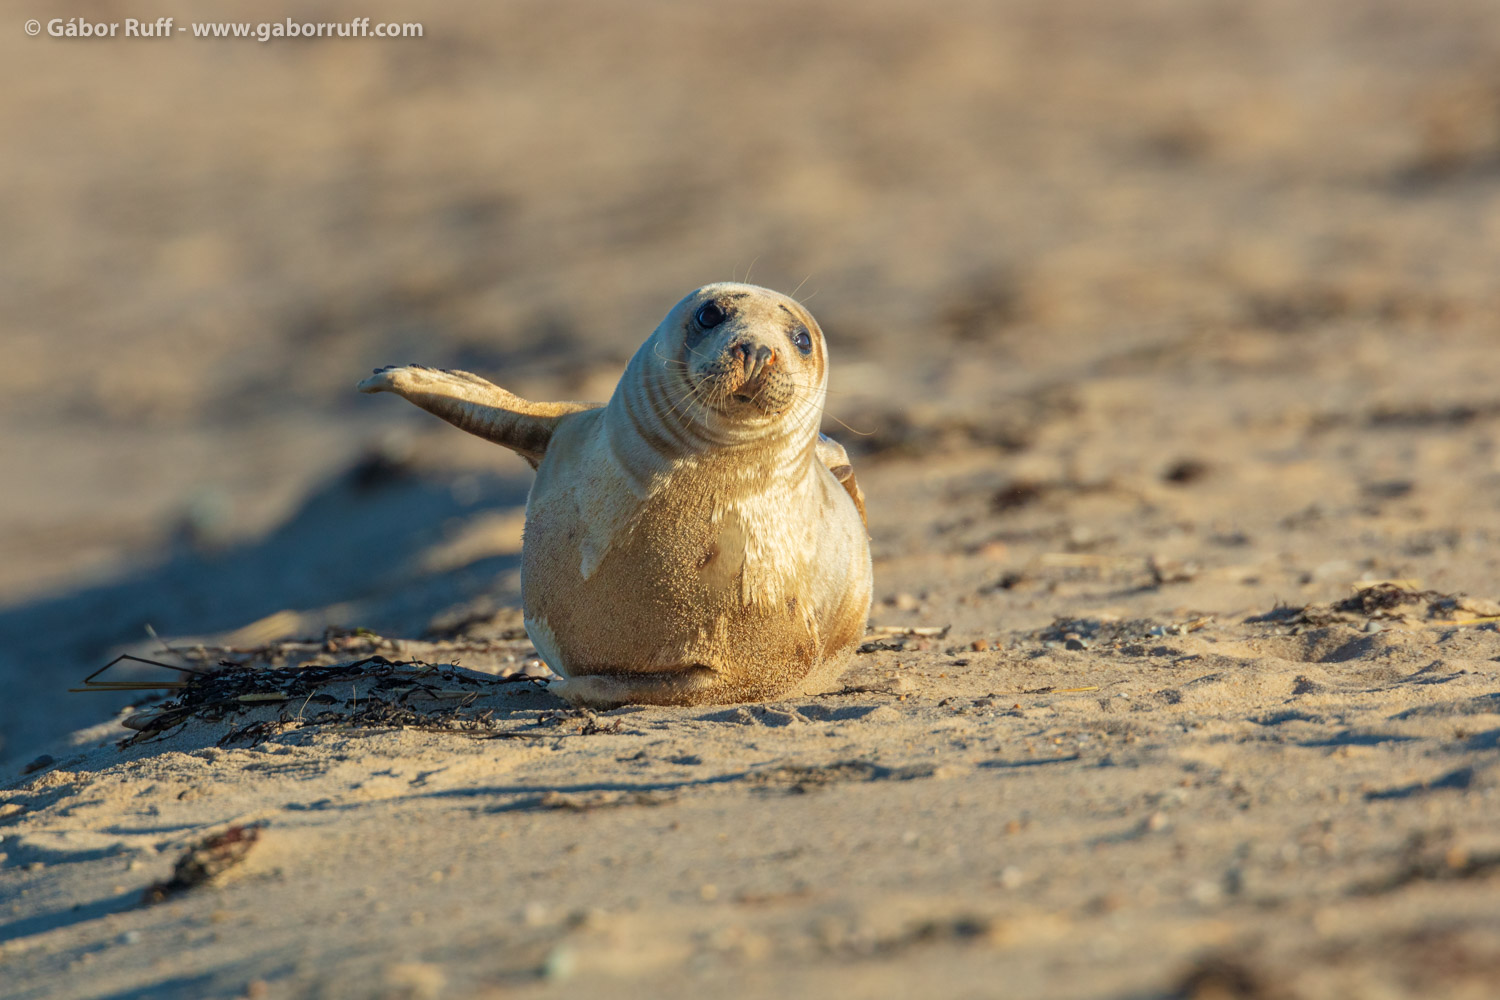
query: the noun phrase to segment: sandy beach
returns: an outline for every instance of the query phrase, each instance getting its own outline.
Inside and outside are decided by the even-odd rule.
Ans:
[[[422,40],[65,42],[0,31],[4,186],[0,332],[12,376],[0,412],[0,993],[9,998],[903,996],[1283,1000],[1494,996],[1500,967],[1500,9],[1489,3],[979,3],[769,4],[722,10],[658,0],[640,6],[501,4],[425,14]],[[838,691],[766,704],[583,712],[555,697],[520,623],[519,555],[530,471],[521,459],[353,384],[375,365],[411,362],[471,369],[529,398],[606,399],[630,354],[678,297],[706,281],[747,277],[803,300],[827,332],[833,369],[824,430],[847,446],[867,498],[876,578],[870,632]],[[121,653],[182,670],[125,661],[97,678],[142,689],[69,691]],[[330,20],[380,13],[329,0],[315,14]],[[260,5],[232,2],[213,17],[263,20]]]

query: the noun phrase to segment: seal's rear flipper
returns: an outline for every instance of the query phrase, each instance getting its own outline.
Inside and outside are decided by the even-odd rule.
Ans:
[[[854,502],[863,523],[868,529],[868,523],[863,494],[854,475],[853,469],[845,450],[838,442],[824,434],[820,433],[817,440],[816,447],[818,458],[844,487]]]
[[[359,383],[357,388],[364,393],[393,392],[463,430],[516,451],[535,468],[540,463],[553,432],[562,419],[571,414],[597,408],[603,404],[574,402],[535,402],[523,399],[476,375],[466,372],[407,365],[381,368]]]
[[[688,705],[706,703],[706,690],[721,685],[722,680],[717,672],[708,667],[701,665],[673,672],[627,674],[587,674],[563,678],[551,682],[548,687],[551,692],[579,706],[603,710],[611,709],[627,704]]]

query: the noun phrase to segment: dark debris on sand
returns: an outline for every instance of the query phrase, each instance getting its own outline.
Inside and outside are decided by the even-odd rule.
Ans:
[[[1470,597],[1461,593],[1449,594],[1420,588],[1408,581],[1378,581],[1359,585],[1350,596],[1328,604],[1310,604],[1300,608],[1286,607],[1246,619],[1248,623],[1319,627],[1333,624],[1390,621],[1437,623],[1451,621],[1466,624],[1500,616],[1500,602]]]
[[[824,765],[779,765],[750,773],[746,779],[750,785],[765,788],[784,788],[792,794],[804,794],[816,789],[839,783],[893,780],[902,781],[933,776],[934,769],[929,766],[889,767],[865,760],[847,760]]]
[[[500,727],[489,710],[472,710],[473,702],[487,690],[514,683],[535,683],[530,676],[491,677],[449,666],[435,666],[419,661],[393,661],[377,655],[353,662],[326,666],[278,667],[272,668],[226,665],[217,670],[192,674],[184,689],[164,705],[126,720],[126,725],[139,731],[122,745],[144,741],[191,720],[214,722],[232,720],[267,705],[281,707],[276,718],[251,720],[232,728],[217,742],[221,746],[244,742],[254,745],[287,730],[313,725],[330,725],[375,731],[402,728],[481,734],[499,733]],[[348,699],[329,693],[332,685],[350,684]],[[416,707],[409,702],[416,696],[428,703]]]
[[[1147,618],[1113,620],[1105,618],[1058,618],[1037,633],[1036,638],[1043,643],[1061,643],[1069,648],[1082,649],[1090,645],[1140,641],[1147,638],[1184,635],[1198,630],[1212,623],[1212,616],[1202,616],[1185,622],[1165,623]]]
[[[190,847],[176,862],[172,877],[166,881],[149,886],[144,893],[143,902],[148,905],[156,904],[208,882],[243,861],[259,839],[260,827],[235,825]]]

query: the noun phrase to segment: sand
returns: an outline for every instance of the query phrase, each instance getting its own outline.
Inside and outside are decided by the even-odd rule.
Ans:
[[[768,5],[709,14],[672,2],[578,12],[527,3],[431,16],[421,45],[67,45],[0,32],[0,60],[18,79],[0,106],[10,239],[0,246],[9,388],[0,405],[7,484],[0,507],[0,992],[7,997],[578,996],[1491,997],[1500,978],[1500,597],[1496,243],[1500,229],[1500,12],[1489,5],[1132,3]],[[750,275],[808,300],[833,345],[828,431],[848,446],[869,502],[877,597],[866,645],[837,692],[762,705],[579,713],[548,694],[516,611],[525,463],[352,384],[377,363],[461,364],[531,397],[602,398],[657,317],[691,286]],[[68,693],[121,651],[189,667],[238,662],[212,709],[194,691]],[[105,677],[180,680],[175,672],[124,665]]]

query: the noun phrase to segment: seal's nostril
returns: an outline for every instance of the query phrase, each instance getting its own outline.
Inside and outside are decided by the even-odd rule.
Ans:
[[[757,362],[762,365],[771,365],[774,361],[774,351],[770,347],[762,345],[758,347],[755,353],[755,357]]]
[[[750,377],[758,366],[752,347],[749,343],[740,342],[732,346],[729,353],[742,370],[746,378]]]

